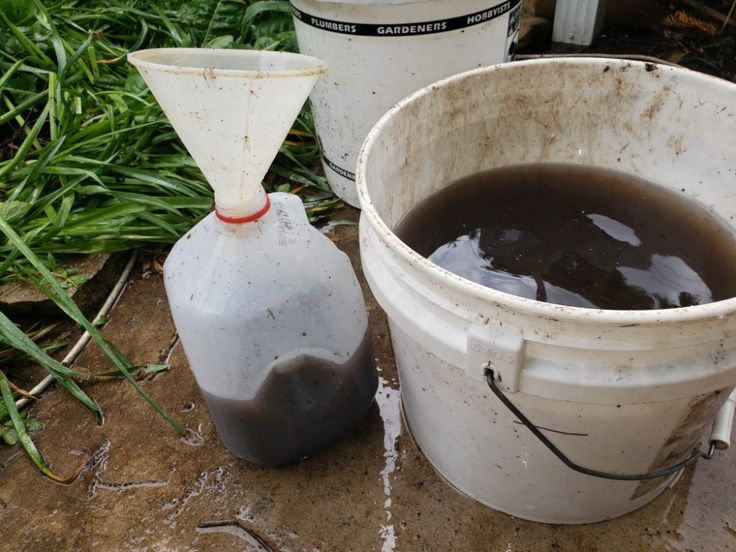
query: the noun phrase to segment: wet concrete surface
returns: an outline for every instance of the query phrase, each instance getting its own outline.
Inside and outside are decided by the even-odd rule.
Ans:
[[[536,524],[493,511],[457,493],[436,474],[411,439],[401,421],[398,382],[385,317],[362,280],[370,312],[371,332],[381,376],[377,401],[355,434],[329,449],[299,464],[277,469],[255,467],[227,453],[219,443],[176,336],[168,310],[161,276],[153,272],[133,277],[104,330],[109,338],[138,364],[170,361],[171,369],[143,382],[144,389],[194,432],[183,440],[122,381],[88,384],[86,388],[105,410],[105,423],[101,426],[63,391],[51,390],[30,411],[45,424],[35,440],[55,468],[64,475],[93,455],[88,469],[76,483],[63,487],[42,477],[18,447],[0,449],[0,550],[236,551],[504,551],[719,551],[736,549],[736,456],[733,450],[687,470],[678,483],[645,508],[613,521],[588,526],[557,526]],[[359,272],[356,227],[337,227],[330,236],[350,255]],[[111,368],[97,348],[89,347],[76,363],[77,367],[97,371]]]

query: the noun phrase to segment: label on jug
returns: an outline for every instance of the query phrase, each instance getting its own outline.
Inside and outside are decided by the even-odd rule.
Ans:
[[[276,206],[275,211],[277,218],[279,230],[279,240],[278,245],[284,247],[282,246],[295,245],[298,241],[298,231],[288,212],[284,207]]]

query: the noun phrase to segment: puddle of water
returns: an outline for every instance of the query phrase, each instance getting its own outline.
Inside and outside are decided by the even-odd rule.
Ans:
[[[170,482],[162,480],[145,480],[147,481],[124,482],[118,482],[120,483],[100,481],[96,486],[96,489],[98,489],[113,491],[122,491],[131,489],[146,488],[157,488],[167,486]]]
[[[391,552],[395,551],[397,538],[396,537],[395,530],[393,524],[386,525],[381,525],[379,531],[380,536],[383,540],[383,544],[380,552]]]
[[[736,492],[736,485],[733,478],[733,458],[725,458],[721,461],[699,462],[692,471],[687,470],[681,479],[663,511],[661,522],[663,537],[668,545],[677,551],[702,550],[736,550],[736,502],[733,497]]]
[[[381,552],[393,552],[396,548],[397,537],[394,526],[391,522],[392,518],[392,497],[391,476],[395,472],[398,456],[397,441],[401,431],[400,398],[400,390],[392,388],[387,380],[379,375],[379,384],[375,402],[378,404],[384,428],[384,454],[385,464],[380,473],[382,479],[385,498],[384,507],[387,523],[379,528],[379,533],[383,541]]]
[[[273,505],[273,501],[269,498],[261,498],[241,508],[236,517],[236,519],[251,523],[255,522],[258,517],[270,509]]]

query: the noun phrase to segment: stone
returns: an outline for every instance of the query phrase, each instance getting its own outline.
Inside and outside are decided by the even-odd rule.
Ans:
[[[118,279],[127,258],[127,254],[93,254],[68,257],[60,262],[59,270],[76,270],[75,276],[82,276],[85,280],[80,286],[70,286],[67,290],[69,296],[73,298],[86,315],[90,315],[89,311],[104,300]],[[39,287],[29,282],[13,282],[0,285],[0,310],[13,320],[23,319],[56,318],[63,316],[62,311],[46,295]]]

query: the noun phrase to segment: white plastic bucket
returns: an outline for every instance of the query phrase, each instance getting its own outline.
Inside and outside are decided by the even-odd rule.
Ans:
[[[291,0],[300,52],[326,60],[330,76],[318,82],[311,96],[317,132],[321,143],[325,173],[334,192],[350,205],[359,206],[354,175],[357,156],[361,145],[371,127],[390,107],[410,93],[432,82],[459,72],[508,60],[515,53],[522,0]]]
[[[652,311],[606,311],[551,305],[494,291],[447,272],[416,254],[391,231],[413,205],[451,180],[485,169],[523,162],[568,162],[624,170],[684,193],[733,226],[736,209],[736,85],[682,69],[620,60],[565,58],[503,64],[454,76],[421,90],[391,109],[370,132],[357,165],[357,185],[363,211],[360,226],[362,266],[376,298],[388,314],[399,372],[404,412],[415,441],[439,473],[459,490],[489,506],[520,517],[543,522],[582,523],[614,518],[640,507],[658,495],[677,475],[644,481],[612,481],[574,472],[553,455],[491,392],[485,378],[488,367],[495,372],[505,395],[572,460],[588,469],[637,475],[679,463],[696,448],[721,408],[721,422],[730,410],[722,407],[736,382],[736,299],[680,309]],[[720,424],[719,435],[730,435],[730,423]]]

